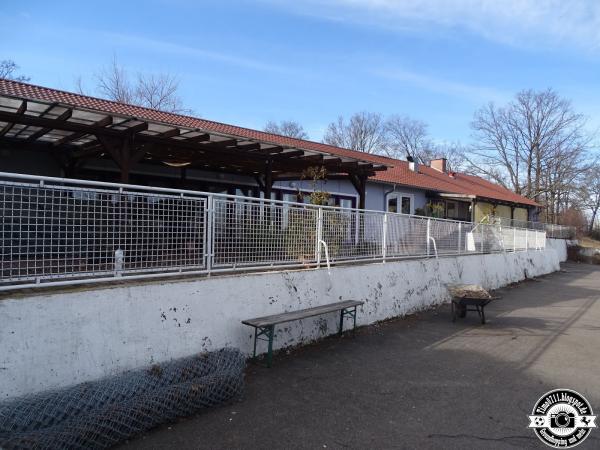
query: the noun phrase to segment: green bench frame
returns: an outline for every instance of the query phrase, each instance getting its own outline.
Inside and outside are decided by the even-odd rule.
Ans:
[[[253,358],[256,359],[257,340],[268,341],[267,362],[267,368],[272,366],[273,343],[275,336],[275,326],[284,323],[338,311],[340,312],[339,323],[339,335],[343,333],[344,318],[351,318],[353,321],[353,330],[356,326],[356,321],[357,307],[363,305],[364,301],[348,300],[295,311],[245,320],[242,323],[249,326],[254,327],[254,341]]]

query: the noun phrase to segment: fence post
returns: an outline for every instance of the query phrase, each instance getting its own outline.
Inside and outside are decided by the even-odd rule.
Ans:
[[[462,240],[462,222],[459,222],[458,227],[458,252],[459,256],[461,254]]]
[[[484,230],[484,225],[481,225],[481,229],[480,233],[481,237],[481,244],[480,249],[481,253],[484,253],[484,235],[483,228]]]
[[[323,208],[319,206],[317,215],[316,232],[315,254],[315,258],[317,267],[320,267],[321,257],[321,246],[320,241],[323,240],[322,228],[323,226]]]
[[[207,200],[207,204],[205,218],[205,263],[207,272],[210,274],[212,267],[213,262],[214,242],[214,196],[208,196]]]
[[[387,228],[388,214],[384,212],[383,220],[382,241],[382,256],[384,264],[386,262],[387,248]]]
[[[528,235],[528,229],[525,229],[525,250],[528,251],[529,247],[528,238],[529,240]]]
[[[536,250],[540,249],[538,247],[538,232],[536,231],[534,231],[535,237],[535,248]]]
[[[516,252],[517,248],[516,238],[517,236],[516,230],[517,232],[517,230],[514,226],[513,228],[513,252]]]
[[[427,256],[431,255],[430,254],[430,245],[431,229],[430,231],[431,223],[431,219],[429,218],[427,219],[426,236],[426,244]]]

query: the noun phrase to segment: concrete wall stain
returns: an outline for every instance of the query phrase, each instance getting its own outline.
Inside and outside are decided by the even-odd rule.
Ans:
[[[454,282],[477,283],[491,289],[523,279],[525,268],[530,277],[559,270],[557,252],[549,249],[544,251],[398,261],[376,264],[331,267],[331,278],[326,269],[252,274],[230,277],[216,277],[165,283],[123,285],[111,289],[108,297],[106,289],[48,293],[31,297],[5,298],[2,302],[3,325],[0,329],[0,374],[0,383],[6,396],[15,396],[91,380],[145,365],[150,361],[159,364],[170,359],[231,345],[251,354],[254,331],[241,324],[240,320],[348,299],[365,300],[357,316],[357,325],[365,325],[418,311],[447,300],[444,283]],[[302,344],[336,332],[339,324],[339,313],[284,324],[276,329],[275,349]],[[258,343],[259,353],[267,350],[263,341]],[[35,318],[35,327],[27,320],[22,317]]]

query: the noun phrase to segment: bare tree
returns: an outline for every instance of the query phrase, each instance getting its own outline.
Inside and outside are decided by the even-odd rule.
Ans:
[[[590,232],[593,231],[600,209],[600,165],[596,164],[586,173],[578,193],[578,202],[580,207],[585,210],[589,211],[590,215],[589,226],[588,228]]]
[[[430,164],[432,159],[445,158],[447,161],[447,170],[456,172],[465,170],[466,166],[466,161],[465,157],[466,149],[460,142],[449,142],[445,141],[440,143],[432,143],[430,147],[423,152],[423,160],[425,164]]]
[[[22,75],[17,75],[16,73],[20,67],[12,60],[8,59],[0,61],[0,78],[23,82],[27,82],[30,81],[30,77]]]
[[[385,124],[385,130],[387,134],[388,144],[387,149],[389,156],[401,159],[407,156],[411,156],[422,163],[426,164],[431,156],[430,153],[433,146],[428,134],[428,127],[425,122],[411,118],[407,116],[394,115],[389,117]]]
[[[140,104],[135,100],[136,90],[132,84],[124,67],[120,66],[117,61],[116,57],[114,57],[110,65],[103,68],[96,74],[97,89],[102,97],[118,102],[131,104],[135,103]]]
[[[268,121],[264,128],[265,132],[271,133],[298,139],[309,139],[308,135],[305,131],[302,125],[295,121],[291,120],[283,120],[278,123],[274,121]]]
[[[476,142],[467,157],[471,170],[488,177],[515,191],[545,204],[547,221],[557,221],[561,210],[566,210],[573,199],[577,180],[587,168],[586,160],[592,137],[585,131],[586,119],[574,111],[570,101],[560,97],[555,91],[549,89],[544,91],[520,91],[512,101],[503,107],[498,107],[491,103],[476,112],[472,125]]]
[[[184,108],[182,98],[178,95],[179,83],[177,78],[172,75],[165,74],[144,76],[138,73],[138,79],[135,94],[136,101],[143,105],[153,109],[178,113],[186,113],[191,110]]]
[[[328,144],[372,154],[387,154],[387,139],[384,121],[381,114],[365,112],[360,112],[352,115],[348,123],[341,115],[337,121],[329,124],[324,137],[324,142]]]
[[[190,109],[184,107],[183,102],[178,93],[179,89],[179,81],[175,76],[167,74],[137,74],[137,79],[133,81],[124,67],[120,65],[114,56],[112,63],[96,74],[97,90],[100,96],[117,102],[137,105],[168,112],[187,114],[192,113]],[[79,90],[83,91],[80,77],[77,84]]]
[[[476,112],[474,119],[471,125],[475,132],[476,144],[467,158],[470,165],[470,170],[481,175],[485,176],[517,193],[521,193],[520,170],[520,149],[513,136],[515,131],[511,127],[510,111],[506,108],[497,108],[494,104],[490,103]]]

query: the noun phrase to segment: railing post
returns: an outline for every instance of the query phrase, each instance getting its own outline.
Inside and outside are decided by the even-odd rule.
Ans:
[[[382,240],[382,256],[384,264],[386,262],[387,248],[387,230],[388,214],[384,213],[383,219]]]
[[[320,243],[323,238],[323,229],[322,231],[323,223],[323,208],[319,206],[317,214],[316,233],[315,254],[315,258],[317,267],[320,267],[321,257],[321,245]]]
[[[458,227],[458,253],[460,256],[462,249],[461,251],[462,243],[462,222],[459,222]]]
[[[207,272],[210,273],[212,268],[213,263],[214,249],[214,196],[208,196],[206,209],[205,220],[205,263]]]
[[[480,233],[481,237],[481,246],[480,250],[483,255],[484,251],[484,237],[483,226],[482,224]]]
[[[431,255],[430,254],[430,241],[431,233],[430,229],[431,225],[431,219],[429,218],[427,219],[426,238],[426,244],[427,256]]]

